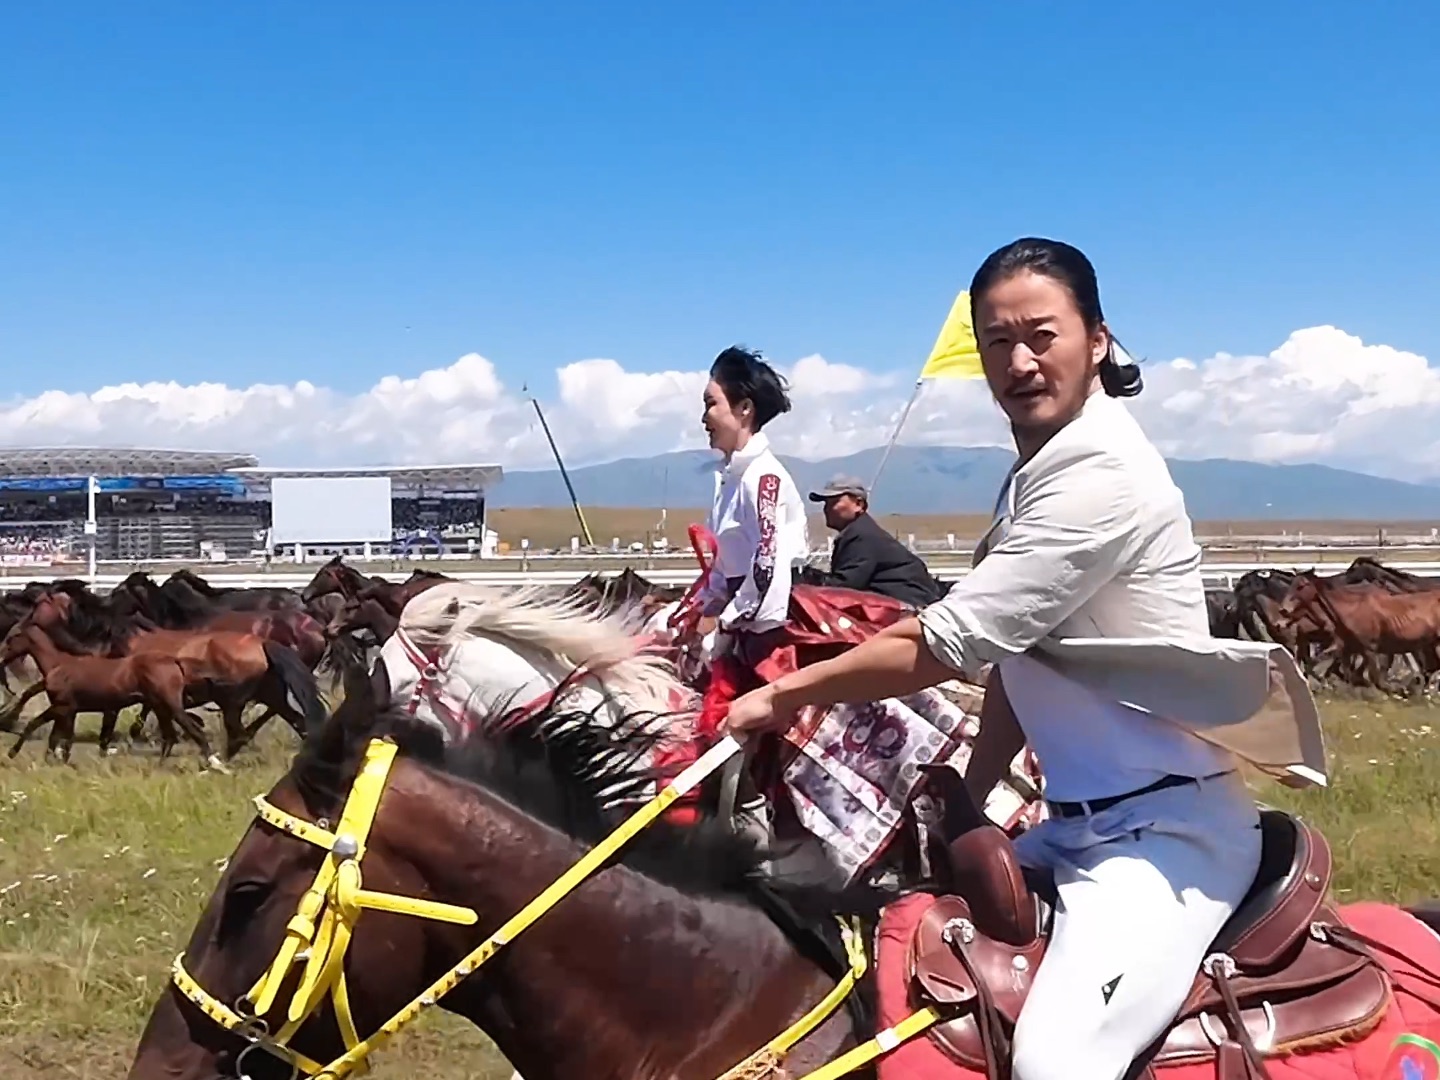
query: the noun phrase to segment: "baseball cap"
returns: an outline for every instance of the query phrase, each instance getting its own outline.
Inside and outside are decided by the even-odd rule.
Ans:
[[[820,489],[809,493],[809,501],[818,502],[842,495],[851,495],[868,501],[868,494],[865,484],[854,476],[838,475],[833,477]]]

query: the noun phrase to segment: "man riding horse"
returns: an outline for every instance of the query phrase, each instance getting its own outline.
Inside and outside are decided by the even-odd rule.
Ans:
[[[1022,836],[1015,847],[1024,864],[1053,871],[1059,898],[1051,943],[1013,1031],[1014,1080],[1119,1080],[1136,1056],[1175,1020],[1210,944],[1252,885],[1262,852],[1257,809],[1239,773],[1236,750],[1298,783],[1325,783],[1319,716],[1291,657],[1277,646],[1220,642],[1209,637],[1200,559],[1182,497],[1161,456],[1118,400],[1141,390],[1138,367],[1122,363],[1103,317],[1095,272],[1084,254],[1064,243],[1024,238],[993,253],[975,274],[970,294],[980,353],[989,388],[1011,422],[1019,457],[1002,490],[993,526],[978,548],[976,567],[940,601],[836,658],[795,671],[732,702],[726,725],[737,734],[785,731],[803,707],[905,694],[963,673],[974,678],[992,663],[979,737],[965,780],[978,804],[1023,741],[1034,749],[1042,766],[1050,818]]]

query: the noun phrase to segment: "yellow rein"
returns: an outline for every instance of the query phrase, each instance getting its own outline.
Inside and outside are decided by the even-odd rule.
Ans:
[[[738,742],[726,736],[458,963],[367,1038],[360,1038],[352,1019],[343,961],[361,911],[380,910],[435,921],[472,926],[479,918],[473,909],[363,889],[360,865],[398,747],[390,740],[371,740],[334,832],[277,809],[262,796],[255,799],[258,816],[267,823],[328,853],[287,927],[278,955],[253,987],[233,1008],[208,994],[185,968],[183,953],[172,964],[172,980],[181,993],[220,1026],[240,1034],[249,1043],[235,1063],[242,1078],[244,1057],[257,1050],[277,1056],[314,1080],[339,1080],[361,1070],[372,1053],[496,954],[612,858],[614,854],[673,804],[740,750]],[[867,971],[867,956],[859,923],[840,921],[850,969],[836,987],[800,1020],[720,1078],[752,1075],[778,1063],[843,1004]],[[926,1008],[811,1074],[804,1080],[832,1080],[885,1053],[934,1024],[941,1016]],[[343,1055],[324,1065],[292,1049],[288,1043],[329,994],[346,1050]],[[293,967],[303,961],[305,967],[280,1029],[271,1035],[265,1021]]]

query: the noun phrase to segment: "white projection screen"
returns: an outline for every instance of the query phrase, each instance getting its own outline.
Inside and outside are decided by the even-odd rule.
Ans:
[[[392,538],[391,479],[382,477],[307,477],[273,478],[271,482],[272,526],[271,545],[278,546],[287,544],[389,542]]]

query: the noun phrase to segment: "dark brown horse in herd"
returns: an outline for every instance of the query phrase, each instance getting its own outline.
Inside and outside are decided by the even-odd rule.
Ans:
[[[162,732],[162,756],[168,755],[177,739],[177,724],[197,745],[205,761],[217,764],[200,720],[185,711],[185,690],[197,677],[191,661],[157,652],[140,652],[122,656],[76,655],[61,650],[38,621],[17,628],[0,647],[0,665],[8,664],[21,655],[31,656],[41,673],[41,680],[19,695],[0,718],[0,727],[11,727],[25,704],[40,692],[46,694],[49,706],[30,720],[9,752],[15,758],[30,735],[47,722],[52,724],[51,750],[60,749],[68,762],[74,738],[76,715],[83,710],[103,713],[99,744],[103,753],[110,747],[121,708],[138,704],[158,717]]]

